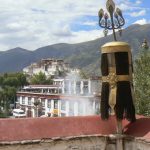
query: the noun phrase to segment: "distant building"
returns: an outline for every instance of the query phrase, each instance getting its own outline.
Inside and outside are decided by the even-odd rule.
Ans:
[[[54,84],[52,85],[32,85],[26,86],[20,91],[17,92],[17,108],[19,108],[25,111],[26,115],[29,117],[39,117],[43,115],[48,116],[76,116],[93,115],[99,113],[100,103],[99,104],[100,96],[100,80],[90,79],[83,79],[85,80],[80,79],[76,80],[72,79],[54,79]],[[35,102],[39,102],[39,103],[36,107]]]
[[[24,68],[23,71],[24,72],[29,75],[32,76],[35,74],[38,74],[40,72],[44,73],[47,76],[60,76],[64,73],[71,72],[79,72],[79,70],[77,69],[72,69],[70,68],[68,63],[66,63],[61,59],[53,59],[49,58],[47,59],[43,59],[40,61],[36,63],[32,63],[31,65]]]

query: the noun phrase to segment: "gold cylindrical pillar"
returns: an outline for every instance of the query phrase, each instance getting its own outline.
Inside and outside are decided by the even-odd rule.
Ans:
[[[102,53],[101,62],[102,82],[101,103],[101,113],[102,119],[108,119],[109,115],[109,112],[113,113],[115,112],[117,119],[122,120],[125,116],[129,121],[134,121],[135,119],[135,109],[133,103],[133,93],[132,87],[133,89],[132,80],[132,70],[133,65],[132,64],[131,49],[128,43],[122,42],[109,42],[111,43],[107,43],[101,47],[101,55]]]

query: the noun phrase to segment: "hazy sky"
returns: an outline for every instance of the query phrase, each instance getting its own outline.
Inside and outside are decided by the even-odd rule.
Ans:
[[[106,0],[0,0],[0,51],[2,51],[17,47],[21,47],[26,49],[33,50],[40,47],[57,43],[76,43],[95,39],[103,36],[102,30],[98,25],[98,19],[97,14],[100,8],[105,8]],[[114,0],[117,6],[122,9],[124,17],[126,20],[126,26],[136,23],[145,24],[150,22],[150,0]]]

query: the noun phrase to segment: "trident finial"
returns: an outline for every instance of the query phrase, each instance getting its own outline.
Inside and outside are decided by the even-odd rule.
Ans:
[[[98,11],[99,21],[99,26],[103,28],[104,28],[104,35],[107,36],[108,32],[108,30],[113,30],[114,40],[117,41],[115,30],[115,29],[119,29],[119,32],[120,36],[122,35],[122,31],[121,27],[125,24],[125,21],[122,14],[122,11],[118,8],[115,9],[115,2],[114,4],[113,0],[107,0],[106,5],[106,6],[108,13],[106,12],[105,14],[103,9],[100,9],[99,13]],[[109,16],[108,14],[109,12]]]

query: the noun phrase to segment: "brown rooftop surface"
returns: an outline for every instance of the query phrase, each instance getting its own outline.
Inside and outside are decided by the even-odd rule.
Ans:
[[[72,136],[89,135],[100,134],[104,135],[113,134],[116,132],[116,122],[115,117],[111,117],[108,121],[102,121],[100,117],[101,116],[86,116],[84,117],[72,117],[50,118],[36,118],[14,119],[0,119],[0,142],[9,141],[14,141],[33,140],[37,140],[51,138],[60,137],[60,138]],[[138,118],[136,123],[130,124],[126,121],[124,121],[124,125],[126,134],[144,138],[146,139],[150,139],[150,118]]]
[[[137,120],[136,122],[127,124],[124,128],[125,135],[126,134],[131,135],[135,137],[141,137],[141,138],[150,140],[150,118],[142,117],[137,116]]]

